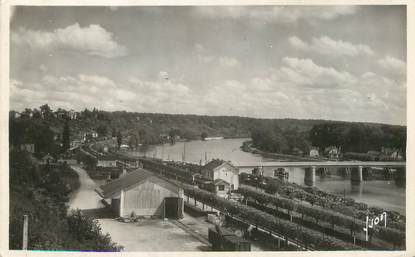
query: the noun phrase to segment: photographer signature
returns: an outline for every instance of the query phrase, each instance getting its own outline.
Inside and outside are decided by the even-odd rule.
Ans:
[[[366,223],[364,228],[362,230],[366,232],[366,241],[368,241],[368,236],[369,228],[371,228],[371,229],[378,225],[381,221],[384,221],[384,226],[386,229],[387,221],[387,213],[385,212],[384,211],[381,215],[371,219],[369,219],[369,216],[366,216]]]

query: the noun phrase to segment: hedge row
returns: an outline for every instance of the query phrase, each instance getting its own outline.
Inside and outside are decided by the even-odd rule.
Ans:
[[[328,223],[346,228],[352,231],[360,230],[365,226],[365,222],[361,220],[335,212],[315,206],[312,206],[286,198],[276,196],[244,187],[240,187],[237,191],[243,195],[250,197],[263,204],[271,204],[279,208],[285,209],[289,211],[294,211],[300,214],[313,218],[318,222],[320,220]],[[375,234],[378,238],[391,243],[395,246],[403,246],[405,241],[405,233],[392,228],[387,227],[385,228],[380,226],[376,228]]]
[[[186,185],[185,184],[184,189],[186,194],[194,198],[202,201],[212,206],[223,210],[225,209],[232,215],[248,221],[259,226],[267,228],[273,231],[278,232],[290,238],[303,242],[306,247],[321,250],[358,250],[362,248],[353,244],[339,240],[333,237],[282,219],[279,219],[269,214],[248,206],[246,206],[238,202],[230,201],[216,196],[215,194]]]
[[[281,198],[278,202],[278,206],[290,211],[295,211],[313,218],[317,220],[323,220],[336,225],[350,229],[352,231],[363,228],[364,222],[357,220],[357,221],[350,217],[331,211],[326,210],[316,206],[310,206],[297,203],[291,199]],[[191,176],[194,174],[189,170],[182,169],[178,167],[174,167],[155,160],[145,159],[140,159],[144,166],[144,168],[157,172],[162,173],[166,176],[178,179],[186,183],[191,183],[192,181]],[[384,240],[392,243],[395,245],[402,246],[405,241],[405,234],[395,229],[379,227],[376,233],[377,237]],[[251,189],[252,193],[267,195],[264,197],[256,197],[269,202],[274,198],[279,199],[272,195],[260,193]],[[200,190],[202,192],[213,195],[213,194]],[[310,230],[314,233],[317,233],[313,230]],[[287,222],[293,226],[291,222]],[[252,209],[257,209],[249,207]]]
[[[355,202],[353,198],[347,198],[327,193],[316,188],[312,188],[310,187],[304,188],[298,185],[290,183],[286,183],[277,179],[267,177],[263,178],[252,175],[250,176],[258,181],[265,179],[268,186],[264,188],[268,190],[272,187],[271,193],[277,192],[279,194],[291,199],[293,198],[308,202],[313,205],[318,205],[324,208],[328,208],[336,212],[338,212],[348,216],[354,216],[359,219],[365,219],[368,209],[371,216],[376,216],[384,212],[380,208],[374,207],[369,208],[367,204]],[[387,211],[388,215],[388,226],[405,232],[405,216],[399,214],[395,212]],[[248,175],[241,175],[241,182],[249,185],[256,186],[257,184],[251,180],[248,182],[245,177]]]

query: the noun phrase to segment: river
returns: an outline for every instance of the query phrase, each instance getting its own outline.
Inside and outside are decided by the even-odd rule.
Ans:
[[[243,142],[250,139],[229,139],[205,141],[200,140],[187,142],[180,142],[173,144],[168,144],[153,146],[148,146],[135,153],[138,156],[144,156],[160,158],[166,160],[184,161],[195,163],[199,163],[203,164],[212,159],[217,158],[230,161],[235,164],[240,163],[244,163],[276,161],[282,161],[279,159],[265,157],[259,154],[255,154],[244,152],[239,148]],[[358,185],[351,184],[350,179],[333,176],[322,178],[316,175],[316,181],[315,186],[327,192],[341,195],[345,195],[354,199],[357,201],[366,203],[370,206],[376,206],[388,210],[393,210],[405,215],[406,198],[405,189],[396,186],[393,181],[382,181],[376,180],[368,181],[364,181]],[[288,169],[289,175],[289,181],[302,185],[304,185],[304,170],[300,168],[292,168]]]

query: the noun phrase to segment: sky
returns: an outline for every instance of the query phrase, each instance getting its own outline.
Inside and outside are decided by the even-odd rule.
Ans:
[[[19,111],[47,103],[54,109],[61,108],[79,110],[95,108],[108,111],[124,110],[138,112],[213,115],[231,115],[260,118],[284,118],[317,119],[370,122],[406,125],[406,6],[338,6],[252,6],[114,7],[97,6],[91,7],[38,6],[15,7],[11,21],[10,50],[10,108]]]

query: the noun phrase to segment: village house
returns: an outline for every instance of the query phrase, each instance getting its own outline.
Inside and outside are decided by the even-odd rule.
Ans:
[[[383,154],[397,160],[402,160],[403,158],[402,150],[401,152],[399,149],[386,147],[382,147],[381,152]]]
[[[165,133],[161,133],[159,137],[160,137],[161,140],[170,140],[170,136],[169,135]]]
[[[119,217],[128,218],[132,216],[179,219],[183,217],[184,203],[184,190],[177,185],[163,179],[144,169],[138,169],[127,174],[124,174],[119,178],[99,187],[96,191],[102,198],[110,200],[111,204],[111,208]]]
[[[97,161],[97,167],[116,167],[117,165],[117,160],[113,158],[105,156],[100,156]]]
[[[319,156],[319,152],[318,148],[314,147],[310,149],[309,156],[312,157],[317,157]]]
[[[214,181],[220,179],[229,183],[229,190],[237,190],[239,186],[239,170],[230,163],[226,161],[214,159],[208,163],[202,168],[201,173],[204,178]]]
[[[60,110],[55,111],[54,116],[57,118],[62,119],[66,117],[67,117],[67,112],[64,110],[58,109]]]
[[[21,144],[20,147],[20,151],[25,151],[31,153],[35,153],[35,145],[33,144]]]
[[[16,119],[21,117],[21,113],[14,111],[10,111],[10,116]]]
[[[73,119],[77,119],[78,115],[78,113],[74,110],[72,109],[68,111],[68,114],[69,118],[73,120]]]
[[[326,156],[330,159],[338,159],[340,156],[341,152],[341,148],[340,147],[332,146],[328,146],[330,147],[326,147],[324,153],[325,151]]]
[[[83,139],[84,143],[86,141],[88,141],[93,138],[98,138],[98,133],[94,131],[89,131],[91,132],[84,133],[83,135]]]
[[[127,144],[121,144],[120,147],[120,149],[126,150],[130,148],[131,147]]]
[[[41,164],[48,164],[54,162],[55,159],[48,153],[46,155],[41,158]]]

